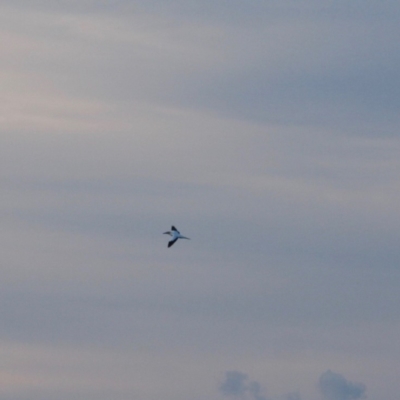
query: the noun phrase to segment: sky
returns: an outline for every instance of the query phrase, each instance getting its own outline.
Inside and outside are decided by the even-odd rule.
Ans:
[[[400,116],[400,5],[397,1],[235,0],[138,0],[2,0],[0,7],[0,100],[0,229],[1,251],[0,307],[0,400],[125,400],[129,399],[152,400],[395,400],[399,399],[400,321],[400,233]],[[179,241],[168,250],[166,232],[173,224],[191,241]]]

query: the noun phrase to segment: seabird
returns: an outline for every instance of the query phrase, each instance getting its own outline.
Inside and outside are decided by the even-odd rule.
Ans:
[[[181,235],[179,231],[174,227],[176,226],[172,226],[171,229],[171,231],[164,232],[164,234],[167,234],[171,236],[172,238],[172,240],[168,242],[168,248],[172,246],[178,239],[186,239],[190,240],[189,238]]]

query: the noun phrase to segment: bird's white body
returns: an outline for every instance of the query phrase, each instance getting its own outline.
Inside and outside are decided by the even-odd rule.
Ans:
[[[170,235],[172,238],[172,240],[168,242],[168,247],[170,247],[179,239],[186,239],[190,240],[191,239],[180,234],[180,233],[173,225],[171,228],[171,231],[165,232],[163,233]]]

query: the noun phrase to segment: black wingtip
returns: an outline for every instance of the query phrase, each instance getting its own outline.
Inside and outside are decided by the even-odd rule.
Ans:
[[[175,239],[169,242],[168,243],[168,248],[172,246],[177,240],[178,239]]]

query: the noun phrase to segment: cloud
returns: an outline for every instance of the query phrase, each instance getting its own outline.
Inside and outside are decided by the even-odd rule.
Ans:
[[[220,385],[219,389],[224,395],[231,396],[243,396],[247,390],[246,381],[249,377],[245,374],[237,371],[226,371],[225,381]]]
[[[347,380],[341,375],[328,370],[319,377],[318,387],[324,399],[329,400],[343,400],[358,399],[365,398],[365,392],[366,388],[364,384],[360,383],[353,383]]]
[[[229,396],[245,399],[245,398],[257,400],[267,400],[261,393],[261,386],[258,382],[254,381],[249,381],[248,376],[242,372],[236,371],[226,371],[225,381],[220,385],[219,389],[224,395]]]
[[[366,386],[361,383],[354,383],[349,381],[340,374],[328,370],[319,377],[318,386],[324,400],[355,400],[365,398]],[[262,394],[262,387],[258,381],[250,381],[248,375],[239,371],[226,371],[225,379],[219,387],[219,391],[226,396],[238,399],[249,400],[267,400],[267,397]],[[300,394],[296,392],[292,392],[275,398],[282,400],[301,400]]]
[[[215,395],[231,400],[300,400],[297,391],[308,400],[323,399],[315,384],[326,369],[326,359],[346,371],[355,363],[376,381],[367,383],[370,397],[396,399],[399,325],[399,256],[400,188],[398,184],[399,58],[397,3],[366,0],[319,2],[315,0],[276,2],[153,0],[136,3],[126,0],[4,0],[0,7],[2,101],[4,108],[0,120],[0,239],[2,243],[2,277],[0,285],[0,339],[21,343],[98,349],[99,359],[86,352],[84,368],[78,356],[69,362],[56,351],[57,358],[48,368],[49,376],[38,360],[47,360],[47,353],[32,354],[30,365],[20,365],[25,356],[8,352],[0,380],[2,388],[10,371],[19,370],[24,381],[36,374],[41,399],[89,398],[98,390],[124,392],[122,398],[181,400],[206,400]],[[163,231],[173,223],[193,238],[192,244],[167,253]],[[214,383],[205,388],[229,364],[246,372],[230,372],[218,391]],[[66,372],[78,370],[87,382],[83,387]],[[19,385],[9,398],[28,399]],[[54,373],[52,388],[44,385]],[[255,378],[267,374],[268,384]],[[311,378],[313,396],[306,392]],[[95,398],[117,398],[109,393]]]

